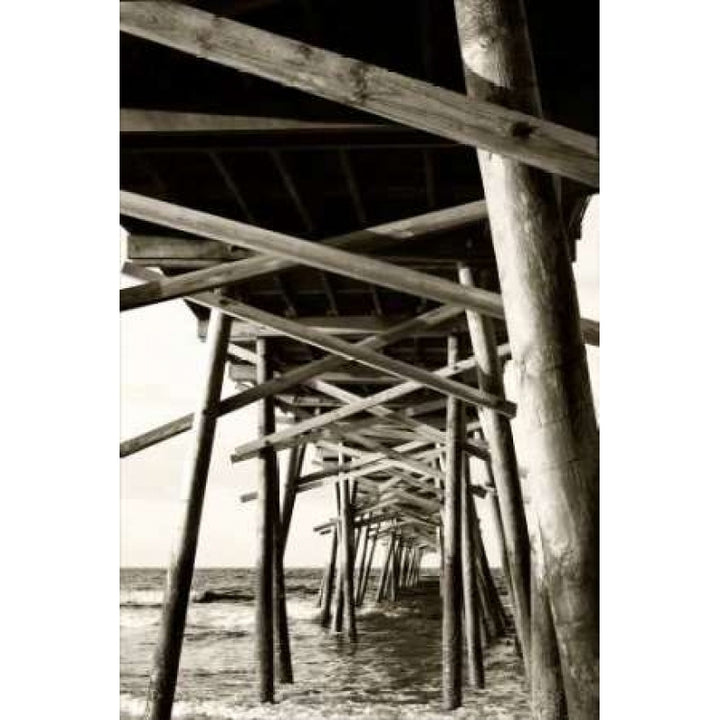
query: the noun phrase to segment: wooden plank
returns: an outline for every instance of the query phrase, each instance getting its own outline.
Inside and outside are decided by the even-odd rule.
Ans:
[[[121,2],[120,30],[241,71],[247,72],[423,130],[515,159],[557,174],[597,187],[599,180],[597,139],[587,135],[490,102],[471,100],[460,94],[371,65],[176,3],[146,2]]]
[[[568,715],[576,720],[597,720],[599,713],[599,436],[595,415],[574,276],[551,178],[511,159],[480,151],[478,158],[489,211],[493,245],[499,268],[502,293],[508,299],[506,319],[513,360],[522,368],[518,397],[525,410],[522,424],[532,495],[540,523],[548,588],[562,664]],[[468,94],[479,99],[496,99],[539,115],[541,110],[524,8],[519,0],[454,0]]]
[[[230,324],[227,316],[215,311],[212,315],[210,341],[208,347],[207,373],[196,412],[193,417],[193,438],[189,448],[189,455],[180,506],[180,522],[169,565],[160,622],[160,632],[154,655],[149,688],[147,716],[153,720],[170,720],[175,692],[188,604],[192,579],[206,485],[216,425],[215,408],[220,397]]]
[[[451,395],[466,402],[490,408],[509,417],[513,417],[516,409],[514,403],[504,400],[500,400],[491,394],[414,366],[374,351],[359,343],[354,345],[337,337],[326,335],[288,319],[280,317],[238,301],[210,293],[199,293],[193,296],[193,300],[206,307],[218,309],[229,315],[261,325],[272,327],[290,337],[344,358],[358,362],[378,370],[386,372],[403,380],[413,380],[422,387],[426,387],[446,395]]]
[[[220,401],[217,411],[219,417],[259,400],[267,394],[274,394],[293,387],[317,374],[336,368],[345,363],[344,358],[329,356],[290,371],[281,377],[269,381],[261,387],[257,386]],[[358,343],[370,348],[379,349],[414,332],[419,328],[442,323],[462,312],[457,308],[437,308],[417,318],[406,321],[379,335],[364,339]],[[188,430],[191,426],[192,414],[180,417],[154,429],[121,443],[119,456],[124,457],[163,441]],[[129,267],[125,270],[144,279],[155,277],[156,273],[143,268]]]
[[[469,225],[488,217],[484,202],[476,202],[433,212],[348,233],[323,240],[321,246],[367,251],[375,250]],[[227,263],[220,267],[208,268],[185,274],[182,278],[164,278],[141,291],[137,288],[127,288],[125,293],[121,295],[121,308],[130,309],[161,301],[172,299],[189,293],[213,288],[270,273],[292,268],[298,263],[291,259],[262,255],[248,259],[242,263]],[[246,253],[246,248],[240,244],[240,250]],[[230,243],[230,247],[238,247],[237,243]]]
[[[378,133],[397,132],[399,128],[395,125],[379,123],[356,123],[300,120],[289,118],[229,115],[204,113],[128,108],[120,108],[120,134],[143,133],[271,133],[275,134],[302,133],[324,134],[363,131]]]
[[[260,440],[247,443],[237,448],[230,458],[233,463],[253,457],[264,447],[270,444],[276,445],[279,450],[285,443],[309,431],[321,428],[358,413],[415,391],[421,386],[414,381],[409,381],[367,397],[360,401],[304,421]],[[457,373],[461,363],[457,363],[434,372],[443,376]]]
[[[373,284],[477,311],[494,318],[504,319],[503,301],[499,294],[476,288],[469,288],[442,278],[395,265],[366,256],[223,218],[126,191],[121,191],[121,212],[129,216],[257,251]],[[166,291],[169,280],[141,291],[137,287],[121,290],[121,304],[125,309],[167,298]],[[599,337],[599,322],[583,321],[590,342]],[[214,287],[228,283],[227,275],[223,269],[233,264],[229,263],[217,269]],[[195,291],[187,283],[179,292],[175,284],[173,297]],[[256,273],[258,261],[253,258],[240,263],[252,263]],[[273,265],[268,265],[272,270],[283,269]]]
[[[201,238],[193,238],[163,235],[146,235],[131,233],[127,237],[127,258],[133,260],[194,260],[227,261],[247,258],[249,252],[242,248],[217,241]]]
[[[328,334],[349,338],[356,338],[384,332],[417,316],[406,316],[394,315],[381,318],[371,315],[361,316],[345,315],[340,317],[318,316],[308,316],[295,318],[296,322]],[[234,320],[231,331],[231,342],[250,342],[260,337],[269,338],[283,337],[282,333],[271,328],[261,327],[244,321]],[[460,329],[466,323],[458,311],[455,319],[440,327],[417,327],[414,332],[422,337],[435,338],[445,337],[449,329]],[[203,320],[198,322],[198,336],[204,340],[207,325]],[[351,377],[343,377],[343,382],[352,382]],[[350,370],[342,371],[347,374]]]

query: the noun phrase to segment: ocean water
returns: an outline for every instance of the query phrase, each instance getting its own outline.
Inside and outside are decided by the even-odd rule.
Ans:
[[[464,706],[451,713],[441,711],[441,609],[436,577],[425,576],[417,589],[406,591],[395,604],[375,605],[372,580],[358,618],[358,641],[355,645],[318,625],[316,601],[321,569],[288,569],[285,574],[295,684],[276,686],[276,703],[260,706],[255,698],[253,576],[251,569],[197,569],[193,584],[193,601],[189,608],[173,717],[203,720],[272,718],[292,720],[401,719],[467,718],[521,720],[530,718],[521,662],[516,655],[511,638],[503,638],[485,648],[486,689],[464,688]],[[157,635],[165,572],[157,569],[121,569],[120,656],[121,720],[143,717],[150,666]]]

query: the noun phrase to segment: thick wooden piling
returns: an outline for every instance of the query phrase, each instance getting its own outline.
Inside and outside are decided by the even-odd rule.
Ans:
[[[446,443],[446,473],[444,503],[444,569],[442,578],[443,590],[442,651],[443,669],[442,673],[443,705],[444,710],[452,710],[460,706],[462,701],[462,675],[461,595],[459,546],[460,542],[460,530],[462,466],[460,452],[460,443],[459,402],[454,398],[447,398]],[[457,360],[457,336],[451,335],[448,339],[448,365]]]
[[[532,500],[538,512],[548,591],[555,624],[569,715],[575,720],[595,720],[599,715],[599,442],[574,279],[551,176],[501,155],[478,151],[502,293],[512,356],[519,370],[519,404],[524,408],[528,472],[532,480]],[[538,116],[542,115],[524,11],[521,0],[454,0],[468,94],[474,98],[494,101]]]
[[[469,506],[473,501],[470,491],[468,474],[464,472],[461,493],[461,552],[463,599],[463,611],[465,623],[465,637],[468,660],[468,681],[471,686],[478,688],[483,688],[485,684],[483,654],[480,625],[479,592],[477,584],[477,576],[475,569],[474,537],[471,526],[473,516]],[[468,462],[466,457],[463,462]]]
[[[526,675],[529,675],[530,633],[530,544],[524,508],[514,443],[509,421],[496,413],[488,412],[478,408],[484,436],[490,447],[491,469],[498,496],[490,501],[499,513],[507,565],[506,578],[513,604],[516,629],[525,662]],[[504,391],[493,320],[473,311],[467,311],[466,315],[471,342],[478,367],[478,383],[482,389],[504,396]],[[470,268],[462,264],[459,268],[459,281],[470,288],[475,286]],[[483,286],[488,279],[483,277]]]
[[[277,501],[278,493],[274,449],[266,448],[258,456],[257,529],[257,548],[255,599],[255,653],[257,672],[258,699],[262,702],[274,702],[274,614],[273,591],[274,577],[273,568],[275,564],[274,525],[277,518]],[[258,421],[259,437],[269,434],[274,423],[272,402],[265,399],[259,402]],[[270,375],[267,353],[267,342],[261,338],[256,341],[257,369],[257,384],[265,382]]]
[[[531,601],[531,720],[567,720],[567,709],[555,629],[545,579],[543,555],[537,522],[533,517],[534,513],[530,508],[531,544],[532,552]]]
[[[164,602],[161,615],[159,636],[153,660],[146,715],[151,720],[169,720],[171,716],[191,585],[208,471],[216,425],[215,409],[220,398],[226,354],[231,324],[230,318],[213,310],[208,333],[208,352],[207,371],[197,409],[193,419],[192,439],[182,487],[180,520],[167,574]]]

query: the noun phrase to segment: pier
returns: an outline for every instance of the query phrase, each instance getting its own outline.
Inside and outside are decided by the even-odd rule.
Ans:
[[[336,633],[347,645],[359,644],[373,620],[362,612],[372,605],[407,604],[435,628],[429,635],[439,649],[437,701],[443,711],[482,706],[478,690],[489,689],[488,655],[508,647],[520,666],[533,719],[597,720],[599,714],[599,433],[590,385],[585,345],[600,346],[599,323],[580,315],[573,271],[583,214],[591,197],[599,192],[597,10],[578,3],[525,4],[519,0],[419,0],[326,2],[283,0],[160,2],[120,1],[120,213],[128,244],[123,273],[139,282],[120,291],[120,311],[134,313],[162,302],[182,302],[193,315],[206,352],[205,373],[194,410],[119,443],[122,458],[184,434],[187,461],[147,699],[147,718],[171,719],[216,425],[226,416],[250,405],[257,409],[257,437],[234,448],[230,462],[258,464],[257,488],[237,487],[237,503],[254,505],[257,537],[254,639],[258,705],[276,702],[278,686],[294,684],[293,641],[286,605],[284,560],[297,495],[332,486],[333,502],[312,528],[328,554],[317,593],[318,633]],[[423,573],[425,559],[437,553],[440,564],[437,582]],[[491,568],[486,549],[491,542],[501,550],[500,575]],[[511,370],[518,381],[511,401],[504,379]],[[236,384],[232,396],[220,398],[225,376]],[[493,521],[479,523],[479,506]]]

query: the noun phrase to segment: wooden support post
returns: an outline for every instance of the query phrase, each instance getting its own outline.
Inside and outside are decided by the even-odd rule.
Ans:
[[[507,632],[508,623],[502,603],[488,562],[481,531],[478,523],[476,511],[473,503],[471,509],[475,522],[477,547],[478,551],[476,557],[478,561],[483,584],[486,589],[490,612],[498,635],[503,635]]]
[[[207,373],[193,422],[193,437],[186,467],[181,498],[181,516],[167,574],[165,594],[160,623],[160,631],[154,656],[147,702],[147,717],[151,720],[169,720],[171,716],[191,585],[207,478],[216,424],[216,407],[220,397],[231,322],[230,318],[218,312],[212,312],[208,340],[208,356]]]
[[[392,559],[391,570],[390,599],[393,603],[397,600],[399,592],[399,570],[400,558],[403,552],[405,542],[403,536],[400,534]]]
[[[500,520],[501,539],[504,543],[503,561],[507,563],[505,576],[513,603],[513,612],[526,672],[529,678],[530,636],[530,544],[513,439],[509,422],[497,414],[478,410],[478,414],[482,424],[484,436],[490,447],[492,474],[497,493],[490,501]],[[474,353],[478,364],[478,383],[483,389],[502,397],[504,393],[493,320],[472,311],[467,311],[467,322]],[[462,284],[469,287],[475,286],[469,266],[459,266],[459,279]]]
[[[257,526],[258,550],[256,566],[255,609],[255,651],[257,671],[258,695],[260,702],[274,702],[274,661],[273,657],[274,637],[273,569],[276,557],[274,550],[274,525],[277,515],[277,476],[274,470],[274,450],[270,446],[258,454],[258,471]],[[259,437],[271,434],[274,421],[272,401],[265,399],[259,404],[258,421]],[[270,374],[267,355],[267,343],[263,338],[256,341],[257,367],[257,384],[267,381]]]
[[[462,682],[461,595],[459,551],[460,539],[461,486],[462,472],[460,450],[459,404],[455,398],[448,398],[447,407],[446,475],[444,501],[444,570],[442,580],[443,590],[442,653],[443,706],[444,710],[452,710],[460,706],[462,701]],[[457,358],[458,337],[451,335],[448,339],[448,363],[452,364]]]
[[[371,530],[371,521],[365,527],[360,560],[357,567],[357,575],[355,591],[355,601],[356,605],[360,604],[364,576],[365,574],[365,565],[367,557],[367,552],[369,541],[369,537]],[[369,521],[373,517],[371,512],[369,515]]]
[[[343,572],[344,618],[345,633],[348,639],[353,642],[357,639],[355,612],[354,576],[353,508],[350,499],[349,482],[346,478],[340,482],[340,507],[342,538],[342,546],[341,565]]]
[[[469,506],[474,502],[469,487],[469,477],[467,473],[463,473],[463,480],[461,492],[461,542],[463,597],[463,607],[465,623],[465,635],[468,659],[469,684],[477,688],[483,688],[485,684],[482,643],[480,631],[479,600],[479,594],[475,569],[474,537],[471,526],[474,517]],[[465,456],[464,463],[469,462]]]
[[[390,537],[387,547],[386,555],[378,585],[376,597],[376,602],[382,602],[387,596],[387,587],[389,582],[390,570],[390,564],[394,553],[395,537],[394,532]]]
[[[377,532],[379,528],[379,524],[376,528],[372,538],[369,555],[362,581],[358,603],[358,605],[363,605],[369,581],[370,574],[372,570],[372,566],[377,540]]]
[[[567,709],[555,629],[545,579],[543,554],[537,521],[531,508],[530,512],[532,560],[531,592],[531,720],[567,720]]]
[[[321,611],[319,620],[322,627],[328,627],[330,623],[331,611],[331,607],[335,577],[335,572],[338,550],[338,530],[336,524],[332,530],[332,535],[329,560],[325,573],[325,578],[322,599]]]
[[[321,577],[318,592],[316,604],[318,608],[322,607],[323,600],[327,577],[326,576],[327,570],[325,569]]]
[[[284,483],[283,499],[281,511],[281,540],[283,555],[286,548],[289,531],[297,493],[297,482],[300,477],[306,448],[305,444],[293,446],[290,451],[285,484]]]
[[[341,632],[343,623],[344,603],[343,560],[344,555],[343,542],[343,532],[340,493],[340,486],[335,484],[336,514],[337,519],[336,524],[338,536],[338,560],[336,568],[335,583],[335,609],[333,619],[333,630],[336,632]]]
[[[284,502],[281,514],[279,502],[279,471],[277,453],[270,449],[266,462],[270,464],[275,492],[273,512],[274,516],[273,525],[273,612],[276,665],[277,677],[280,683],[294,683],[293,675],[286,601],[284,570],[284,555],[295,495],[294,491],[295,479],[292,474],[294,470],[292,466],[288,468],[288,476],[285,483]],[[275,427],[275,412],[273,400],[269,398],[263,402],[268,406],[268,419],[266,432],[271,433]],[[266,352],[266,365],[269,375],[273,369]],[[298,458],[290,458],[296,462]]]
[[[512,357],[519,370],[519,399],[524,411],[528,470],[540,527],[548,592],[556,629],[569,716],[576,720],[596,720],[599,716],[599,441],[572,267],[551,177],[500,155],[477,152],[489,214],[494,250],[498,267]],[[496,100],[539,117],[541,110],[524,10],[520,0],[454,0],[468,93],[473,99]]]
[[[443,588],[444,560],[445,555],[444,550],[443,523],[436,528],[436,539],[437,551],[439,555],[439,564],[438,571],[439,581],[438,585],[439,589],[439,593],[442,597]],[[443,489],[442,483],[436,479],[435,482],[435,486],[438,491],[442,491]],[[441,467],[441,462],[438,458],[438,467]],[[443,513],[441,509],[441,521]]]

